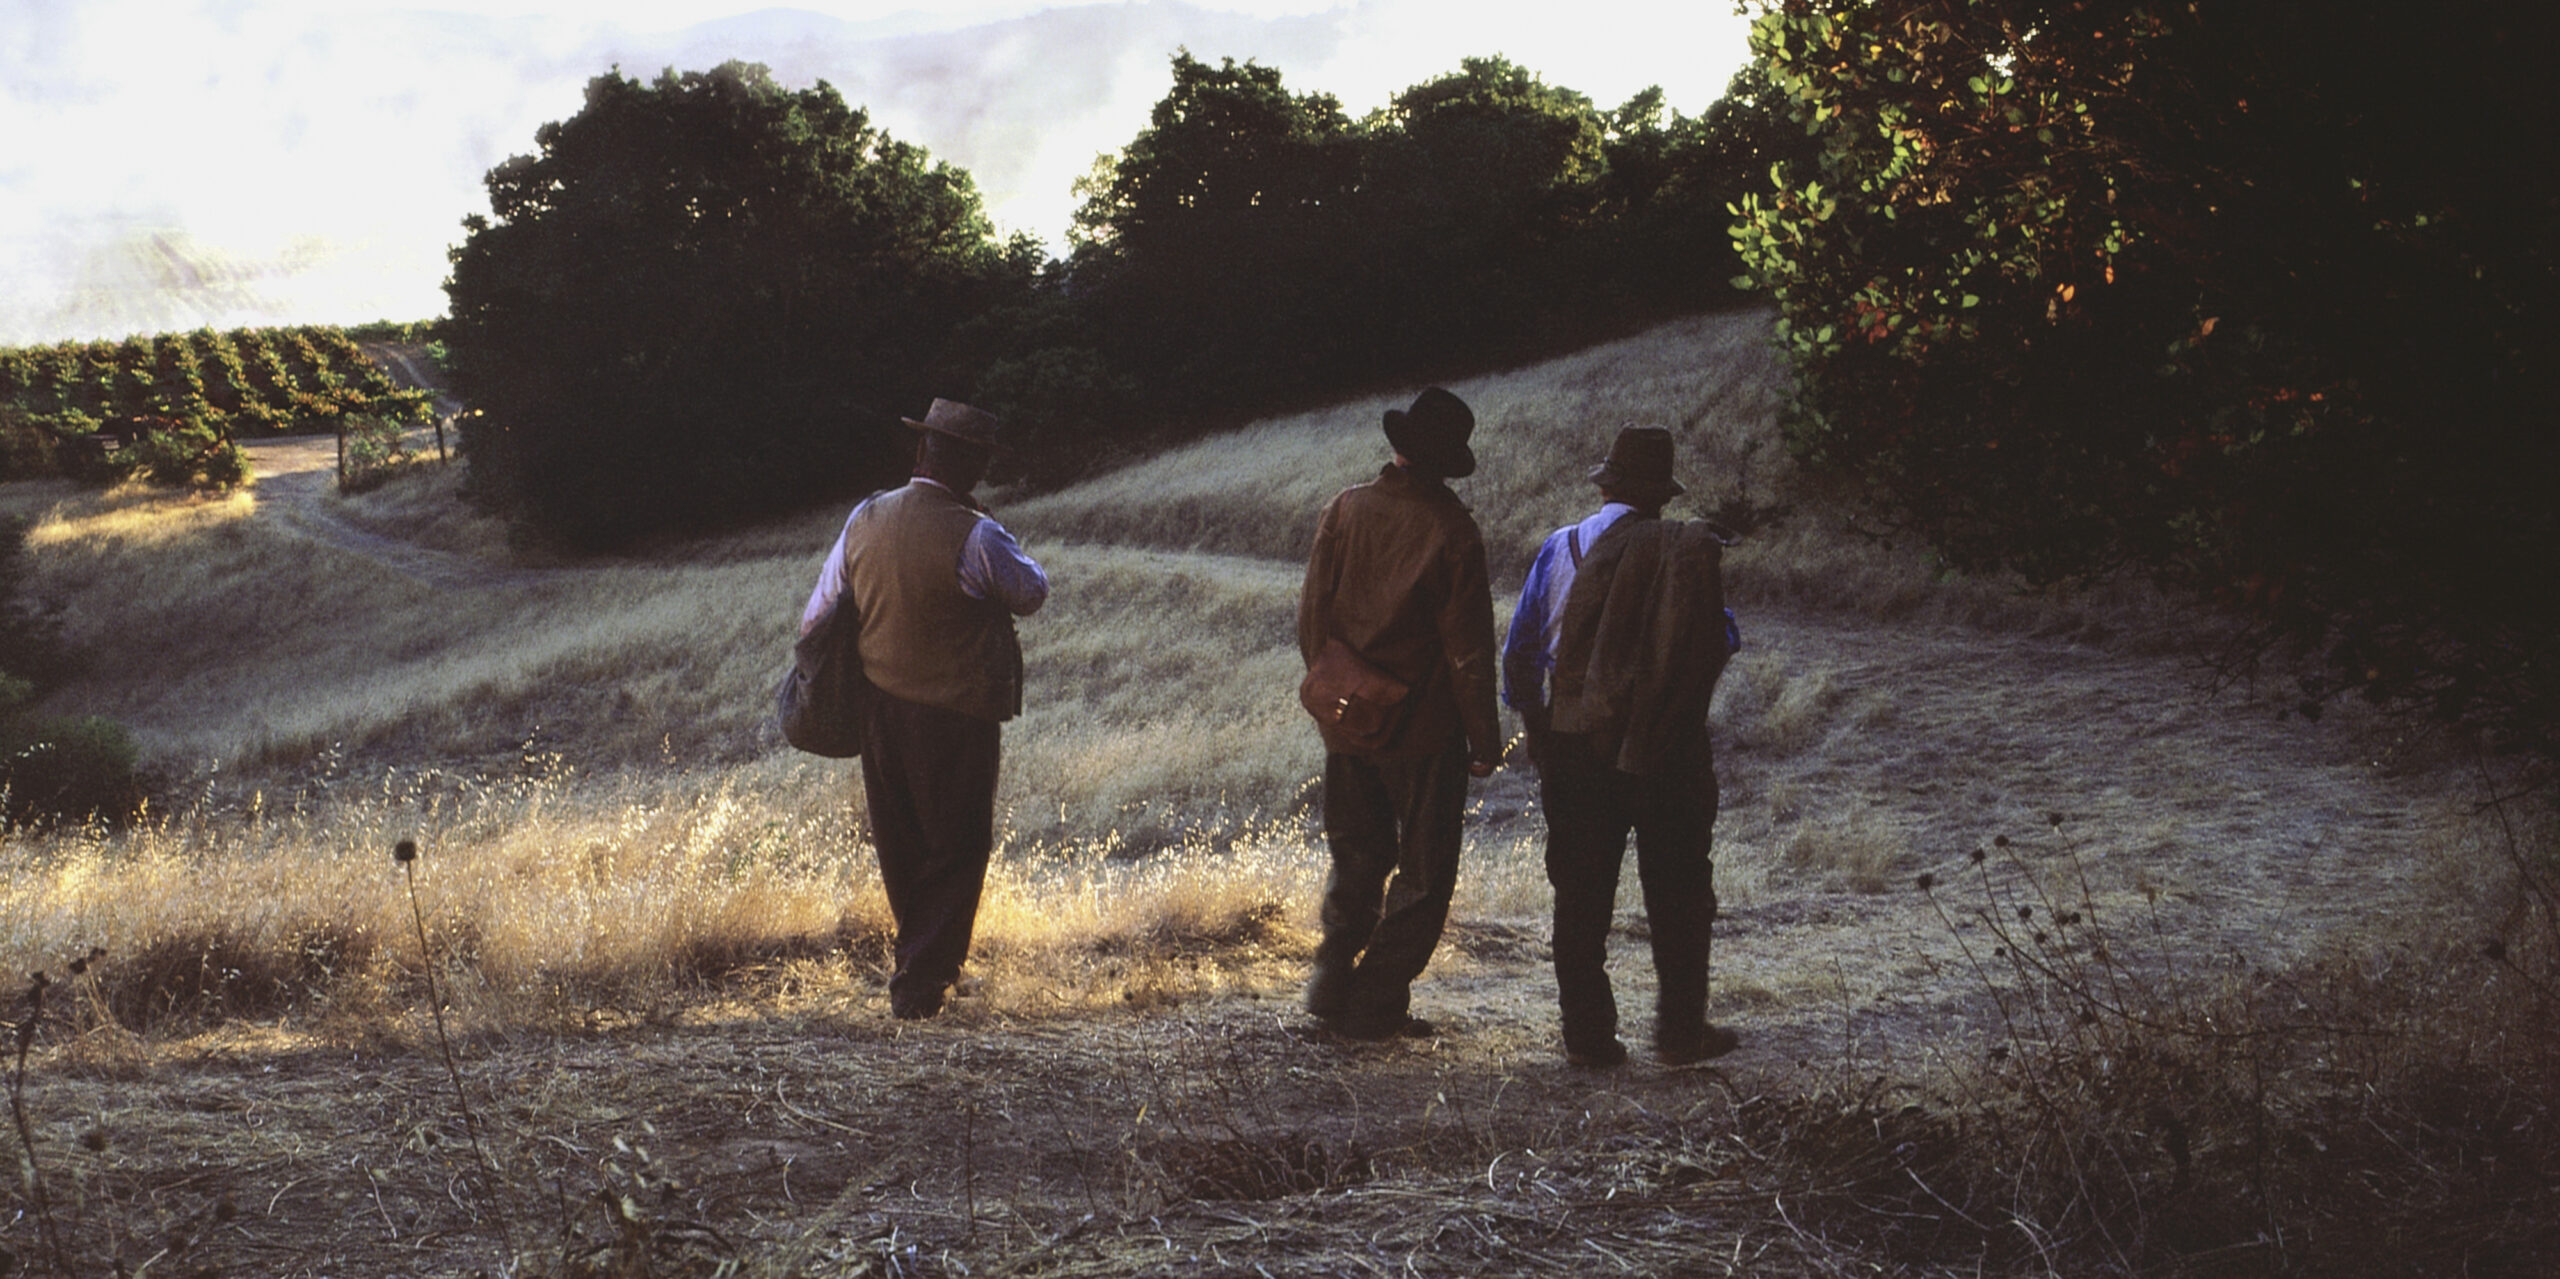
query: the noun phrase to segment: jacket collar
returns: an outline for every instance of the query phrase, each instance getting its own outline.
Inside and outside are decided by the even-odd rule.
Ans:
[[[1444,482],[1436,478],[1421,476],[1407,470],[1391,460],[1384,464],[1375,483],[1380,488],[1389,492],[1406,493],[1425,498],[1445,498],[1453,502],[1457,501],[1455,494]]]

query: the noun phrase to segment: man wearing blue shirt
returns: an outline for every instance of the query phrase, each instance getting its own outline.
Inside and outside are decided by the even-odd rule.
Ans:
[[[1721,1055],[1739,1044],[1735,1033],[1707,1022],[1709,936],[1716,909],[1710,854],[1717,793],[1706,720],[1714,682],[1739,641],[1723,602],[1719,557],[1732,535],[1705,521],[1663,521],[1660,509],[1685,488],[1672,478],[1673,440],[1665,429],[1636,427],[1621,431],[1606,460],[1590,473],[1604,497],[1600,511],[1547,537],[1532,565],[1504,646],[1505,700],[1523,716],[1549,829],[1546,862],[1555,897],[1553,951],[1567,1059],[1576,1066],[1606,1069],[1626,1061],[1606,966],[1606,944],[1627,837],[1634,834],[1658,985],[1654,1046],[1658,1060],[1680,1066]]]
[[[971,496],[998,448],[999,420],[966,404],[937,398],[923,420],[901,419],[919,435],[918,466],[909,485],[867,497],[850,516],[803,613],[803,634],[841,600],[857,611],[860,662],[879,695],[866,702],[861,755],[866,811],[897,933],[889,990],[892,1016],[912,1020],[937,1015],[966,958],[991,850],[1002,722],[1020,713],[1024,664],[1013,622],[1041,608],[1050,590],[1044,571]]]

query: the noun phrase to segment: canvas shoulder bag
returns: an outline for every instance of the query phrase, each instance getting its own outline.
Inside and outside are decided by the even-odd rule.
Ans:
[[[861,750],[862,726],[876,692],[863,669],[857,642],[861,627],[859,610],[851,603],[849,586],[793,645],[792,658],[776,690],[776,713],[784,738],[793,748],[823,757],[841,759],[857,757]]]

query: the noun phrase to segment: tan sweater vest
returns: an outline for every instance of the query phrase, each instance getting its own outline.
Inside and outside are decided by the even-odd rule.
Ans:
[[[948,490],[918,482],[873,498],[852,523],[847,540],[846,592],[862,618],[858,645],[866,674],[879,689],[910,701],[997,722],[1020,713],[1024,665],[1010,613],[998,603],[969,597],[958,582],[958,566],[964,543],[981,516]]]

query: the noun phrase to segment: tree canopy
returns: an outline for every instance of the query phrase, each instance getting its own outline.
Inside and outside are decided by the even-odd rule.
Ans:
[[[1230,60],[1214,65],[1181,52],[1172,59],[1173,84],[1143,132],[1083,183],[1072,258],[1063,272],[1092,361],[1133,391],[1124,419],[1229,417],[1395,377],[1481,366],[1730,299],[1734,259],[1720,234],[1725,208],[1767,164],[1754,145],[1771,134],[1742,127],[1736,114],[1665,118],[1661,92],[1649,89],[1612,112],[1501,57],[1465,59],[1458,70],[1407,89],[1382,110],[1352,121],[1329,94],[1291,92],[1277,69]]]
[[[666,73],[647,85],[614,72],[591,80],[581,112],[536,132],[537,153],[510,158],[487,175],[492,214],[466,219],[467,239],[453,254],[447,338],[458,388],[483,412],[465,423],[473,493],[543,533],[582,547],[618,546],[658,530],[701,528],[847,491],[896,469],[903,435],[895,419],[952,390],[952,332],[966,320],[1028,289],[1040,256],[1032,246],[996,242],[969,177],[880,132],[824,82],[802,91],[781,88],[763,67],[732,62],[705,73]]]
[[[583,109],[487,175],[491,204],[453,256],[447,336],[457,388],[483,411],[465,423],[473,496],[556,540],[599,549],[782,509],[894,476],[905,440],[894,421],[936,395],[961,396],[1004,415],[1034,445],[1029,466],[1071,470],[1123,443],[1176,436],[1387,381],[1451,376],[1736,298],[1725,210],[1775,158],[1809,148],[1763,79],[1736,79],[1737,95],[1699,118],[1666,111],[1657,89],[1609,111],[1500,57],[1469,59],[1356,121],[1328,94],[1291,91],[1277,69],[1180,52],[1147,127],[1084,180],[1068,260],[1048,262],[1029,239],[995,241],[967,176],[881,134],[825,84],[793,92],[749,64],[637,82],[616,72],[591,81]]]
[[[2326,682],[2489,722],[2511,743],[2549,750],[2560,711],[2560,604],[2521,581],[2559,554],[2560,437],[2550,431],[2555,229],[2553,80],[2535,62],[2554,46],[2548,9],[2468,0],[2423,7],[2368,0],[2099,5],[2072,0],[1785,0],[1756,14],[1753,43],[1768,77],[1821,147],[1818,161],[1784,165],[1775,190],[1744,203],[1734,233],[1751,281],[1771,293],[1800,376],[1792,427],[1806,455],[1863,479],[1882,510],[1965,568],[2014,567],[2039,580],[2091,577],[2128,564],[2234,603],[2329,658]]]

